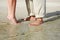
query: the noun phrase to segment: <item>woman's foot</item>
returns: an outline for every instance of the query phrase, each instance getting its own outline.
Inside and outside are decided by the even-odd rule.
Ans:
[[[38,26],[42,24],[43,22],[43,18],[37,18],[35,21],[29,24],[31,26]]]
[[[24,19],[26,21],[34,21],[35,20],[35,16],[31,16]]]
[[[10,22],[10,24],[14,24],[14,25],[18,24],[18,22],[16,18],[14,16],[14,18],[9,16],[7,17]]]

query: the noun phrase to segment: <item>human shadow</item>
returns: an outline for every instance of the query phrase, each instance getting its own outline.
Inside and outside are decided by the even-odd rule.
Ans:
[[[60,11],[56,11],[56,12],[47,13],[45,17],[45,18],[49,18],[44,22],[53,21],[59,19],[60,19]]]
[[[44,11],[45,9],[44,13],[46,14],[43,15],[47,15],[43,17],[45,18],[49,18],[44,22],[53,21],[59,19],[60,19],[60,11],[53,12],[49,13],[46,13],[46,0],[44,0]],[[33,0],[25,0],[28,13],[28,15],[29,15],[31,11],[30,8],[31,4],[30,6],[30,2],[33,2]],[[18,22],[23,22],[25,20],[23,19],[19,19]]]
[[[43,22],[53,21],[59,19],[60,19],[60,11],[56,11],[57,12],[46,13],[45,15],[47,16],[43,17],[48,19]],[[24,19],[19,19],[18,22],[24,22]]]

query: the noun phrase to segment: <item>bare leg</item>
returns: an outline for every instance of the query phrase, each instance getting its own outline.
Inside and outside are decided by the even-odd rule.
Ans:
[[[16,0],[8,0],[8,16],[7,17],[10,21],[11,22],[13,23],[11,24],[17,24],[17,20],[15,16],[16,4]]]

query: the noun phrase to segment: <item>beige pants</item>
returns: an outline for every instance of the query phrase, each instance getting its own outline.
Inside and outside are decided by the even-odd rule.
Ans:
[[[37,18],[44,17],[46,12],[45,2],[47,1],[44,0],[28,0],[26,1],[28,12],[29,17],[30,16],[35,15],[36,17]]]

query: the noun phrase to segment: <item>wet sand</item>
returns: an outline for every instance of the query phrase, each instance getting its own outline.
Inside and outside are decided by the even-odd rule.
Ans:
[[[0,5],[0,40],[60,40],[60,4],[59,3],[60,3],[60,1],[59,0],[52,1],[51,0],[49,1],[47,0],[47,13],[46,13],[46,17],[44,18],[44,23],[42,25],[39,26],[29,26],[28,24],[31,23],[31,21],[22,21],[22,23],[17,25],[11,25],[6,17],[7,16],[7,6],[6,3],[7,1],[0,0],[0,4],[2,3],[2,5]],[[22,0],[18,0],[18,3],[17,3],[17,11],[16,11],[16,17],[17,17],[17,19],[21,19],[21,18],[24,18],[27,17],[27,10],[26,10],[26,5],[24,5],[25,3],[24,0],[23,1]],[[24,3],[20,6],[20,3]],[[24,9],[24,10],[21,10],[21,9]],[[19,3],[19,2],[21,2]],[[58,4],[56,5],[56,4]],[[24,14],[24,15],[23,15]]]

